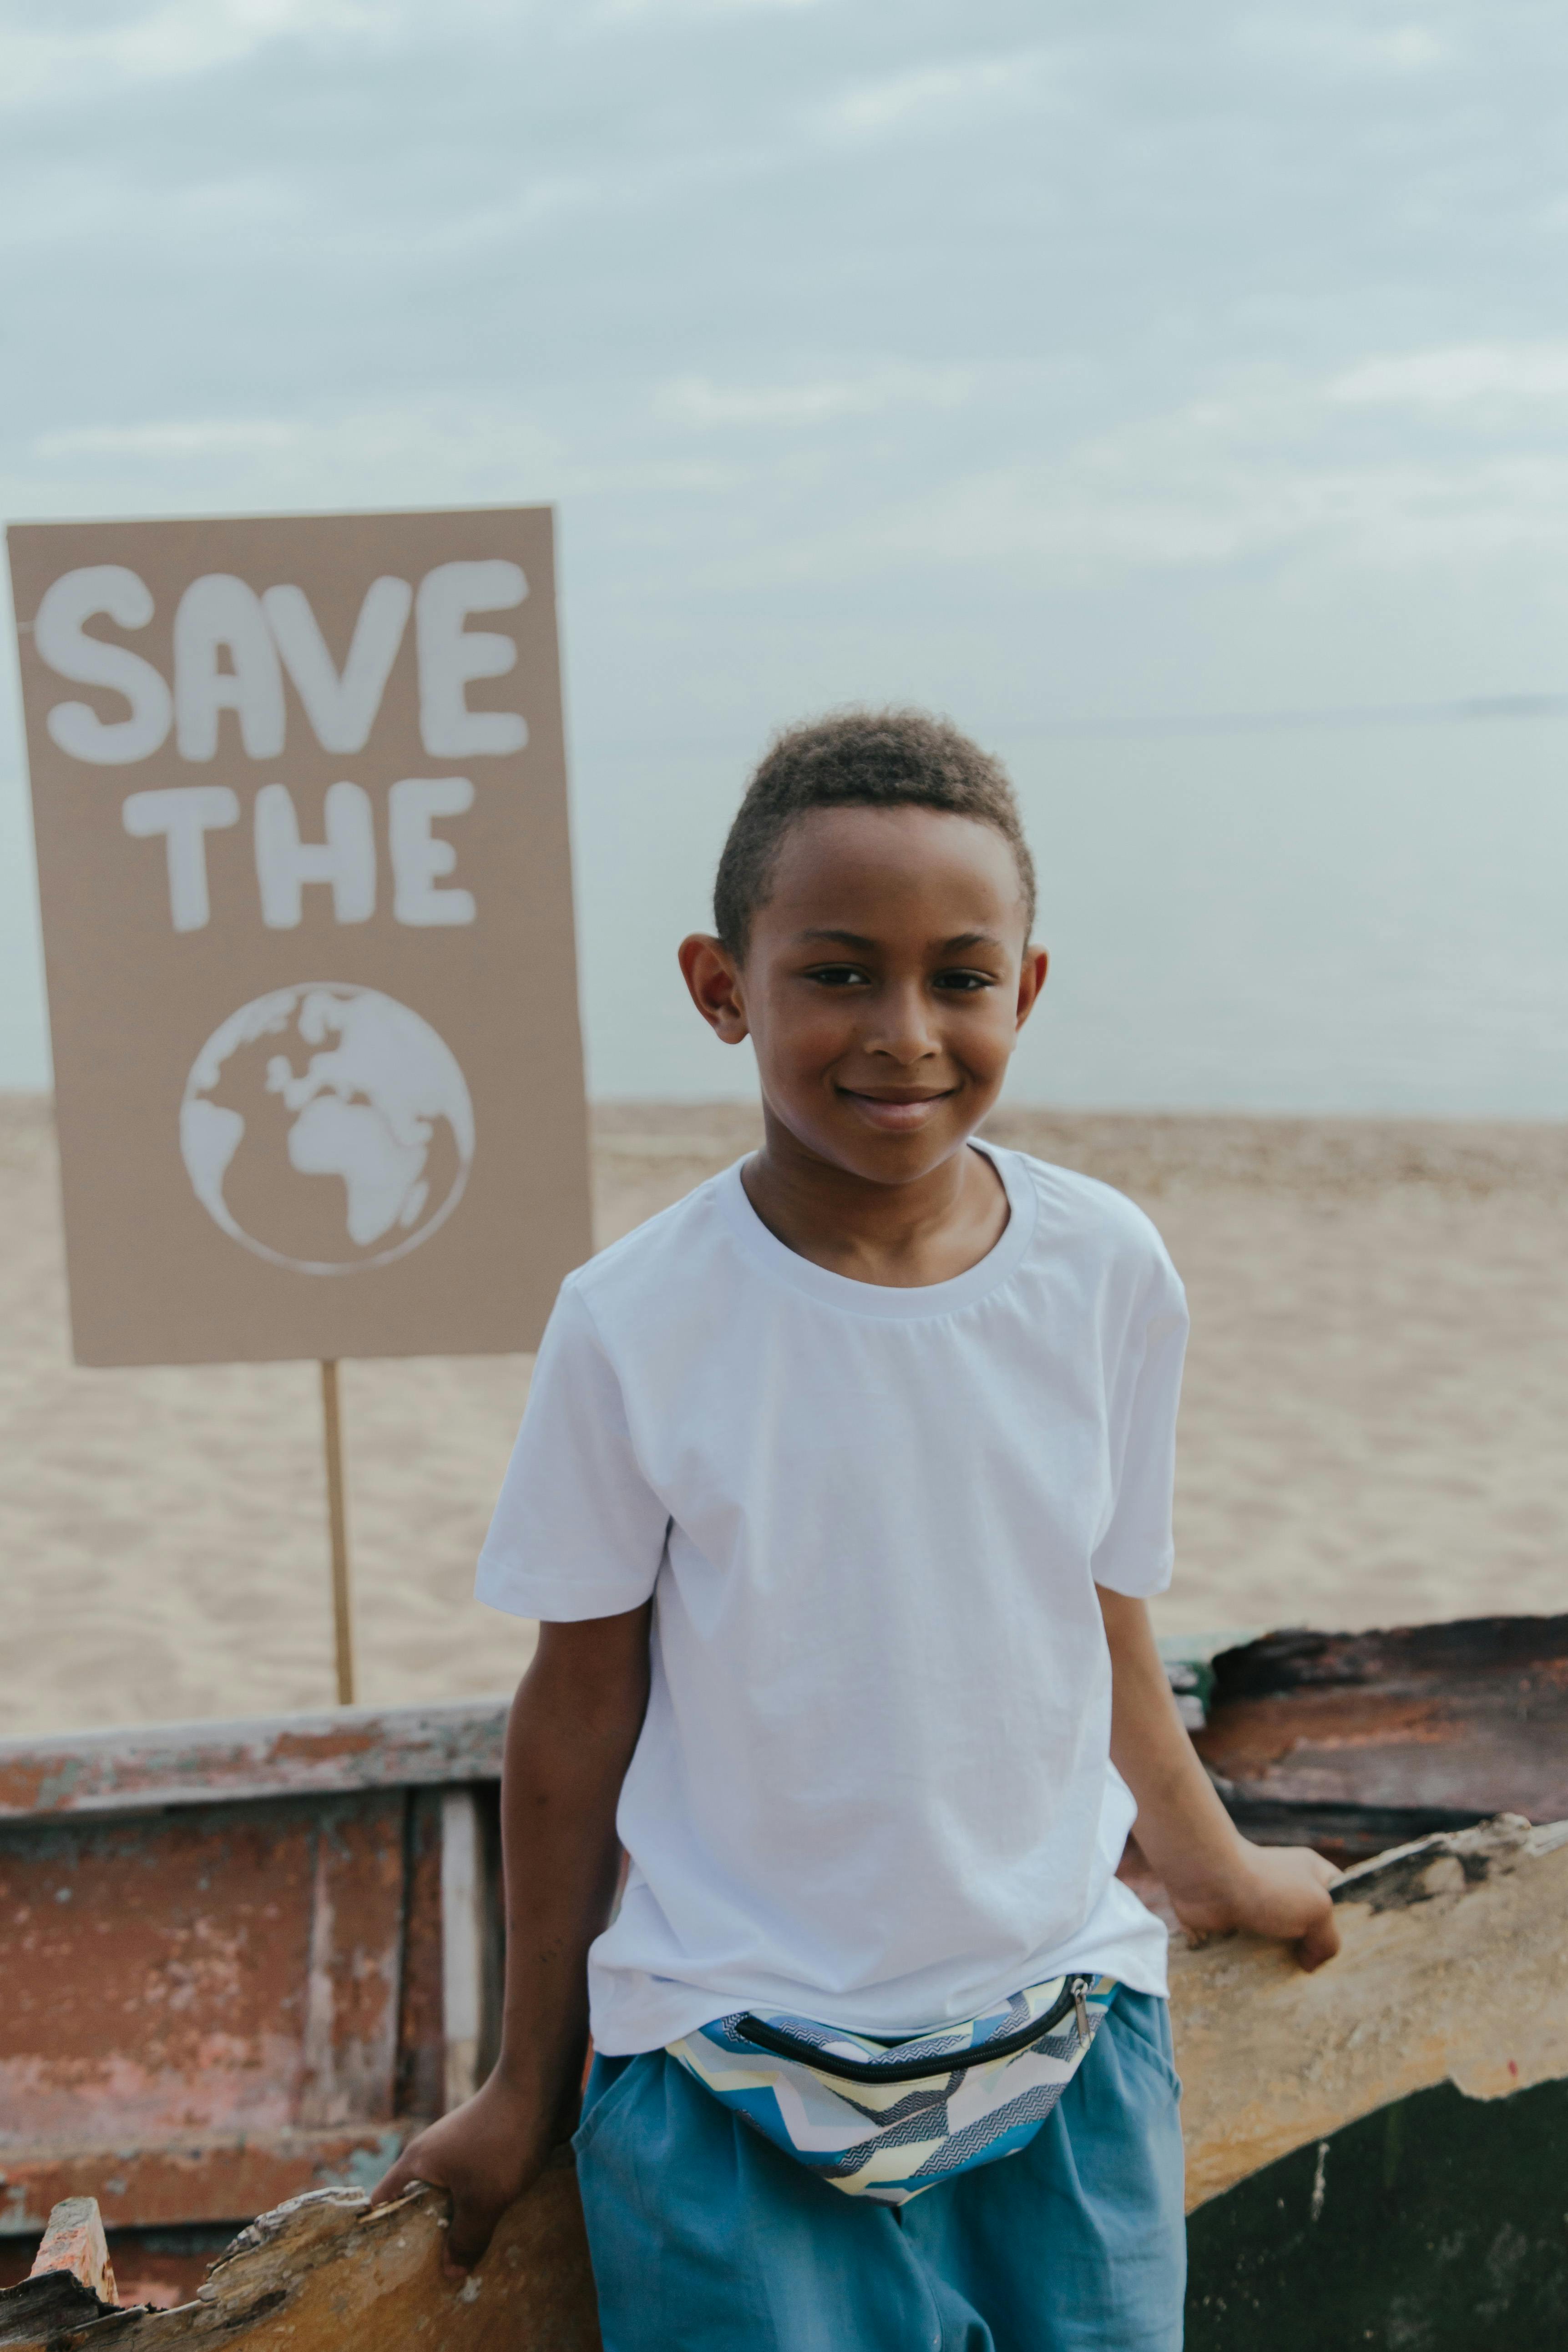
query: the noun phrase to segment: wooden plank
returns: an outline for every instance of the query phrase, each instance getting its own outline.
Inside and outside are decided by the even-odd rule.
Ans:
[[[443,2112],[445,2069],[442,1989],[441,1813],[445,1791],[437,1788],[409,1790],[405,1846],[405,1865],[395,2111],[399,2115],[434,2118]]]
[[[443,2042],[443,2109],[447,2112],[465,2102],[477,2089],[483,2000],[483,1948],[481,1832],[475,1795],[469,1788],[445,1790],[442,1801],[441,1896]]]
[[[38,2278],[31,2278],[0,2294],[0,2352],[54,2352],[55,2346],[69,2341],[71,2332],[104,2315],[103,2307],[92,2292],[68,2273],[53,2273]]]
[[[1338,1958],[1312,1975],[1302,1974],[1286,1948],[1245,1936],[1212,1939],[1194,1950],[1172,1947],[1171,1991],[1178,2066],[1184,2077],[1189,2210],[1297,2147],[1328,2139],[1347,2123],[1447,2080],[1471,2098],[1492,2099],[1568,2075],[1568,1821],[1540,1829],[1505,1816],[1481,1827],[1426,1839],[1351,1872],[1335,1890],[1344,1946]]]
[[[120,2302],[100,2209],[93,2197],[79,2196],[59,2201],[51,2210],[46,2230],[29,2274],[33,2278],[61,2272],[70,2273],[101,2303],[113,2307]]]
[[[441,2269],[447,2206],[444,2194],[422,2188],[395,2204],[369,2212],[366,2199],[341,2192],[300,2200],[260,2219],[214,2269],[197,2301],[172,2310],[125,2315],[47,2333],[6,2335],[7,2307],[24,2290],[0,2294],[0,2344],[26,2352],[189,2352],[221,2342],[251,2352],[600,2352],[595,2301],[574,2172],[565,2152],[504,2218],[483,2263],[463,2281],[449,2279]]]
[[[404,1802],[399,1793],[375,1791],[311,1808],[315,1820],[310,1930],[298,2109],[294,2121],[315,2127],[391,2118],[394,2107],[404,1879]]]
[[[230,1800],[499,1780],[508,1699],[495,1699],[392,1709],[351,1708],[233,1722],[136,1727],[52,1739],[0,1741],[0,1822],[202,1804]]]

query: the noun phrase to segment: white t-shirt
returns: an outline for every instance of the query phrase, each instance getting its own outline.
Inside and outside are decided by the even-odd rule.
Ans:
[[[734,2010],[788,2011],[864,2032],[900,2034],[964,2018],[1068,1968],[1104,1972],[1149,1993],[1164,1991],[1166,1930],[1113,1874],[1135,1808],[1109,1759],[1110,1672],[1095,1585],[1147,1597],[1169,1582],[1174,1425],[1187,1324],[1184,1293],[1154,1227],[1131,1202],[1099,1181],[990,1147],[1009,1197],[1009,1223],[987,1257],[956,1278],[924,1287],[882,1287],[843,1277],[794,1253],[762,1224],[734,1166],[568,1277],[542,1342],[524,1420],[479,1568],[479,1597],[501,1610],[555,1622],[621,1613],[653,1597],[651,1697],[617,1811],[631,1865],[621,1911],[589,1953],[593,2034],[606,2055],[656,2048]]]

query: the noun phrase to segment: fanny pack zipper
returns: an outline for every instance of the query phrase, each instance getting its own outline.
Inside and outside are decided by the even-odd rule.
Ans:
[[[947,2055],[880,2063],[844,2059],[747,2012],[731,2021],[731,2029],[743,2040],[775,2055],[796,2061],[820,2073],[844,2080],[872,2084],[934,2078],[1020,2053],[1044,2038],[1070,2011],[1074,2012],[1080,2049],[1090,2039],[1087,1997],[1094,1980],[1081,1975],[1068,1979],[1059,1997],[1041,2017],[982,2044]]]

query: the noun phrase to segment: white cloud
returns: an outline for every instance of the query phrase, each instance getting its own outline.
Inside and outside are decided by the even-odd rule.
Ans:
[[[1408,406],[1443,408],[1491,400],[1555,400],[1568,394],[1568,341],[1459,345],[1364,361],[1331,381],[1326,396],[1336,404],[1353,406]]]
[[[592,13],[594,21],[605,24],[670,18],[742,18],[767,13],[799,13],[826,5],[824,0],[601,0]]]
[[[433,485],[424,497],[459,492],[474,481],[521,484],[528,496],[550,495],[563,459],[559,443],[522,413],[492,406],[429,402],[408,409],[367,409],[325,417],[168,417],[123,425],[109,423],[55,430],[36,438],[29,452],[31,495],[36,499],[47,468],[50,498],[74,480],[85,497],[103,494],[104,485],[136,505],[138,482],[150,475],[163,486],[182,476],[194,499],[212,499],[214,465],[221,465],[225,500],[331,499],[339,485],[345,498],[406,497],[395,486],[412,479]]]
[[[1531,547],[1568,551],[1568,461],[1485,467],[1460,480],[1449,470],[1328,468],[1297,474],[1222,467],[1172,483],[1131,478],[1115,486],[1075,480],[1069,468],[1010,467],[949,484],[937,497],[856,533],[852,550],[842,541],[801,550],[793,570],[842,579],[847,569],[881,571],[890,557],[954,565],[1024,565],[1032,575],[1059,580],[1162,570],[1205,571],[1271,555],[1313,553],[1351,570],[1421,567],[1441,559],[1511,553]]]
[[[37,7],[37,25],[0,23],[0,108],[16,108],[37,99],[75,99],[96,86],[134,85],[189,78],[245,61],[276,40],[290,37],[321,48],[349,40],[384,49],[423,38],[431,30],[431,12],[414,0],[131,0],[93,23],[74,24],[68,4]],[[685,16],[711,19],[817,8],[824,0],[602,0],[591,10],[559,1],[538,13],[555,31],[569,34],[585,25],[611,28],[626,21]],[[442,0],[442,28],[455,37],[462,25],[479,37],[515,27],[523,12],[515,0]]]
[[[174,418],[75,427],[45,434],[0,467],[0,510],[18,517],[114,511],[195,511],[568,500],[611,496],[730,494],[747,478],[745,468],[731,462],[641,456],[579,457],[527,415],[500,405],[428,403],[407,410],[367,409],[323,418]]]
[[[293,448],[301,437],[299,426],[279,421],[226,419],[162,422],[132,425],[106,425],[70,429],[40,436],[33,444],[33,455],[43,463],[61,463],[82,457],[188,457]]]
[[[1454,62],[1458,52],[1450,37],[1427,22],[1409,20],[1379,29],[1363,18],[1336,21],[1321,13],[1293,9],[1289,15],[1256,17],[1242,26],[1244,45],[1336,74],[1384,76],[1428,72]]]
[[[1381,447],[1364,447],[1365,428],[1325,398],[1322,383],[1274,372],[1220,382],[1210,398],[1087,437],[1053,457],[951,470],[931,489],[852,524],[800,539],[783,561],[791,577],[829,580],[881,573],[890,562],[1021,566],[1035,576],[1062,580],[1176,569],[1201,571],[1277,557],[1325,560],[1344,576],[1544,549],[1568,556],[1568,449],[1524,450],[1508,436],[1478,453],[1473,443],[1411,458],[1395,421]]]
[[[77,27],[55,16],[47,30],[0,25],[0,102],[14,108],[38,98],[79,96],[84,85],[179,79],[243,60],[278,37],[384,33],[393,11],[372,5],[372,0],[163,0],[163,5],[121,11],[120,16]]]
[[[975,384],[974,371],[962,368],[893,367],[859,376],[750,387],[722,386],[703,376],[676,378],[660,388],[655,401],[658,413],[671,421],[699,428],[734,425],[808,426],[846,417],[876,415],[898,404],[954,409],[969,399]]]
[[[815,112],[815,125],[831,138],[848,142],[878,138],[895,131],[938,122],[968,121],[978,115],[1038,104],[1050,53],[1038,47],[916,68],[843,91]]]

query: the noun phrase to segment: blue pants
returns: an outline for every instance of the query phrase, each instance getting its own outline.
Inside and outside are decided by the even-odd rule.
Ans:
[[[724,2107],[662,2051],[595,2062],[575,2147],[606,2352],[1180,2352],[1185,2260],[1179,2097],[1165,2002],[1122,1989],[1061,2101],[1025,2150],[926,2192],[901,2209],[873,2205],[817,2179]]]

